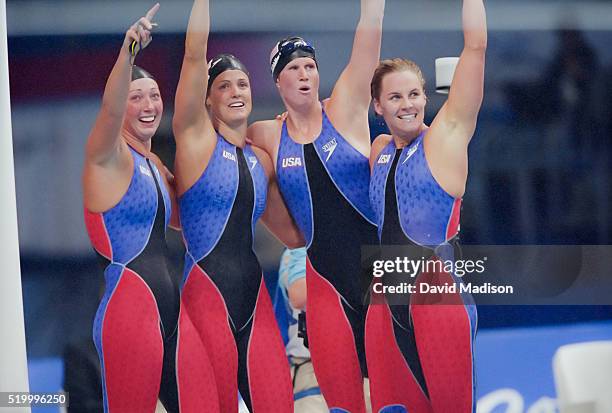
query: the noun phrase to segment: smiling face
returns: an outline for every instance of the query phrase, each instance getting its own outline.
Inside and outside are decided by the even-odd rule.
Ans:
[[[380,93],[374,100],[374,108],[377,114],[383,117],[392,134],[400,138],[407,140],[411,140],[421,132],[423,127],[426,98],[422,83],[417,74],[410,70],[391,71],[383,76],[380,86]]]
[[[163,112],[163,104],[158,85],[155,80],[148,78],[142,78],[134,80],[130,84],[123,126],[126,131],[141,141],[145,142],[150,140],[158,129]]]
[[[283,101],[289,106],[302,106],[306,104],[311,104],[318,101],[319,78],[319,74],[316,63],[312,58],[306,57],[299,57],[289,62],[280,73],[276,83]]]
[[[250,84],[248,76],[240,70],[233,70],[227,70],[216,77],[210,87],[206,101],[206,105],[210,110],[213,118],[226,124],[231,127],[235,127],[247,122],[248,116],[251,114],[252,104]]]

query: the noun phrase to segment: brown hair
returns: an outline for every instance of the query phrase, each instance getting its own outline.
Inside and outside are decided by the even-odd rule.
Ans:
[[[372,99],[378,100],[381,92],[382,82],[385,75],[393,72],[397,72],[405,70],[413,72],[417,77],[421,84],[424,92],[425,90],[425,79],[419,66],[414,62],[412,60],[399,58],[385,59],[381,61],[375,71],[371,83],[371,93]]]

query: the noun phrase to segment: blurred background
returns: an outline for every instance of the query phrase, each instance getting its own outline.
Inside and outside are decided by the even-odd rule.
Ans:
[[[489,32],[484,100],[475,137],[470,146],[470,172],[461,221],[462,243],[473,244],[612,244],[612,1],[486,1]],[[91,327],[103,279],[83,224],[81,182],[84,143],[98,110],[103,89],[127,28],[154,3],[146,1],[7,0],[10,86],[26,335],[32,391],[62,383],[62,356],[67,345],[91,337]],[[555,411],[551,356],[559,345],[575,341],[612,338],[612,309],[606,306],[524,307],[479,308],[479,335],[476,346],[479,396],[493,413],[498,405],[521,399],[524,411],[532,413]],[[212,32],[208,55],[230,51],[244,62],[251,72],[254,102],[251,122],[283,112],[268,66],[269,52],[277,40],[289,34],[300,34],[316,46],[321,76],[321,99],[329,96],[334,83],[349,58],[353,34],[359,14],[359,0],[267,1],[224,0],[211,2]],[[444,96],[434,94],[434,58],[459,55],[462,45],[460,0],[387,0],[381,58],[408,57],[421,65],[427,80],[429,100],[427,116],[430,121],[444,101]],[[164,119],[153,143],[154,149],[172,170],[174,148],[171,127],[174,94],[182,61],[184,34],[192,2],[183,0],[161,3],[153,42],[137,61],[158,79],[165,105]],[[259,227],[256,248],[269,279],[274,281],[282,246]],[[386,129],[380,120],[371,116],[372,137]],[[180,236],[172,233],[177,263],[181,261]]]

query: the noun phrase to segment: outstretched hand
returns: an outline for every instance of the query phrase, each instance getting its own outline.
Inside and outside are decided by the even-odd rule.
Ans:
[[[151,22],[160,7],[160,3],[156,3],[145,15],[139,19],[127,30],[123,47],[127,47],[129,50],[132,58],[132,62],[137,53],[147,47],[150,43],[152,39],[151,31],[158,24]]]

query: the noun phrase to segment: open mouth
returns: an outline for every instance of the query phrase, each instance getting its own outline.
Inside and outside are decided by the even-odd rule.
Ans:
[[[244,102],[234,102],[230,104],[229,107],[234,108],[244,108],[245,106]]]
[[[309,92],[312,89],[308,86],[303,86],[299,88],[299,91],[305,93]]]
[[[156,118],[156,117],[152,115],[150,116],[144,116],[139,118],[139,121],[143,123],[150,124],[154,122]]]
[[[412,114],[406,114],[399,116],[398,116],[401,120],[410,121],[408,122],[415,120],[416,118],[416,113]]]

